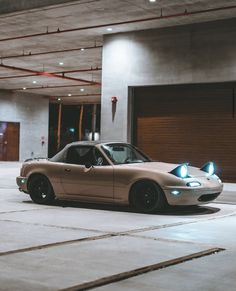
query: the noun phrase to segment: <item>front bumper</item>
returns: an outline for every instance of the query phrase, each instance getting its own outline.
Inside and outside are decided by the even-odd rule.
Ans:
[[[19,190],[23,192],[28,193],[27,184],[27,179],[28,178],[19,176],[16,178],[16,182],[19,188]]]
[[[194,188],[190,187],[168,187],[164,189],[163,188],[168,203],[170,204],[168,205],[177,205],[181,206],[188,205],[198,205],[207,203],[212,201],[218,197],[222,191],[223,189],[223,184],[219,184],[219,186],[215,187],[198,187]],[[176,191],[180,193],[177,195],[173,195],[173,191]]]

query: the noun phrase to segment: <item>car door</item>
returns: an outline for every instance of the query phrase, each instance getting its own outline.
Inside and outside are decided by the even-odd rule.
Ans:
[[[66,162],[62,170],[63,171],[61,180],[66,195],[72,197],[84,198],[109,199],[113,199],[113,182],[114,184],[113,166],[106,162],[101,162],[102,157],[95,159],[95,152],[99,151],[93,146],[86,146],[73,146],[69,148],[67,153]]]

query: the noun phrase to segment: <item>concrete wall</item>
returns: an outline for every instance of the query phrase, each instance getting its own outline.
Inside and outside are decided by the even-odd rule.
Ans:
[[[102,140],[115,140],[126,141],[130,139],[129,134],[129,129],[128,86],[178,84],[190,83],[236,81],[236,18],[231,20],[214,22],[170,28],[143,31],[109,35],[104,37],[103,60],[102,93],[101,134]],[[117,96],[118,100],[116,108],[112,108],[111,99],[112,96]]]
[[[46,98],[36,95],[28,93],[22,93],[0,90],[0,121],[11,122],[20,122],[20,160],[32,157],[47,157],[48,149],[48,133],[49,111],[49,102]],[[41,143],[41,139],[44,135],[45,139],[45,143],[42,147]]]

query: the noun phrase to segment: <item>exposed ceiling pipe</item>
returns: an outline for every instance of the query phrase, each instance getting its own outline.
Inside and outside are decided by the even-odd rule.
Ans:
[[[62,74],[64,75],[68,73],[75,73],[82,72],[99,71],[103,69],[99,67],[94,68],[90,67],[92,68],[84,69],[78,69],[74,70],[62,71],[50,72],[53,74]],[[35,73],[32,73],[34,74],[20,75],[4,76],[0,77],[0,80],[9,79],[13,79],[29,77],[37,76],[39,74]]]
[[[23,78],[36,76],[38,74],[33,73],[35,74],[20,75],[5,76],[0,77],[0,80],[10,79]]]
[[[72,96],[64,95],[53,96],[52,99],[59,98],[71,98],[75,97],[76,98],[81,97],[85,97],[92,96],[90,97],[95,96],[101,96],[101,94],[99,93],[95,93],[93,94],[87,94],[73,95],[74,94],[70,95]]]
[[[79,105],[77,106],[84,105],[90,105],[95,104],[99,105],[102,103],[99,101],[82,101],[78,100],[77,103],[75,99],[74,101],[69,100],[71,101],[65,100],[61,100],[59,101],[55,99],[50,99],[50,103],[56,104],[55,103],[59,104],[68,105]]]
[[[165,15],[164,16],[161,9],[161,15],[155,17],[143,18],[125,21],[116,22],[104,24],[88,26],[81,27],[68,29],[62,29],[58,28],[58,29],[54,31],[49,31],[48,29],[46,30],[48,31],[39,33],[23,35],[19,36],[11,37],[0,39],[0,42],[8,41],[13,40],[23,39],[35,37],[54,35],[59,34],[71,32],[81,31],[85,30],[101,28],[119,25],[129,24],[142,22],[146,22],[158,20],[174,18],[190,16],[194,15],[207,13],[220,11],[234,9],[236,8],[236,5],[230,5],[232,6],[219,7],[193,11],[188,12],[187,9],[184,12],[180,13]]]
[[[48,89],[65,88],[78,87],[95,86],[101,86],[96,84],[94,85],[95,84],[84,83],[86,84],[72,85],[60,85],[50,86],[46,86],[30,87],[26,87],[26,89],[20,88],[14,88],[11,90],[18,91],[22,90],[22,91],[27,89],[28,90],[39,90]]]
[[[26,57],[32,57],[41,55],[45,55],[61,53],[77,51],[80,51],[94,49],[102,48],[104,46],[100,45],[96,45],[94,46],[84,47],[68,49],[58,50],[49,51],[45,52],[37,52],[33,53],[30,51],[27,53],[24,52],[21,54],[14,55],[4,56],[1,57],[2,60],[5,59],[19,58]]]
[[[103,69],[100,67],[92,68],[92,67],[89,69],[80,69],[72,70],[62,71],[52,72],[55,74],[65,74],[72,73],[85,72],[96,71],[100,71]]]
[[[100,84],[99,82],[85,80],[85,79],[69,77],[68,76],[60,75],[54,73],[44,72],[37,71],[23,68],[17,67],[1,64],[0,65],[1,67],[13,70],[21,71],[31,73],[34,75],[32,76],[40,76],[51,77],[63,79],[75,81],[87,83],[92,84],[97,84],[101,85]]]

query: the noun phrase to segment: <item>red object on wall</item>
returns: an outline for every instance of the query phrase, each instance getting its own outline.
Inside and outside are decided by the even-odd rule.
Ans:
[[[41,145],[44,146],[45,142],[45,136],[41,136]]]
[[[113,103],[117,103],[118,99],[116,96],[112,96],[114,97],[111,97],[111,102]]]

